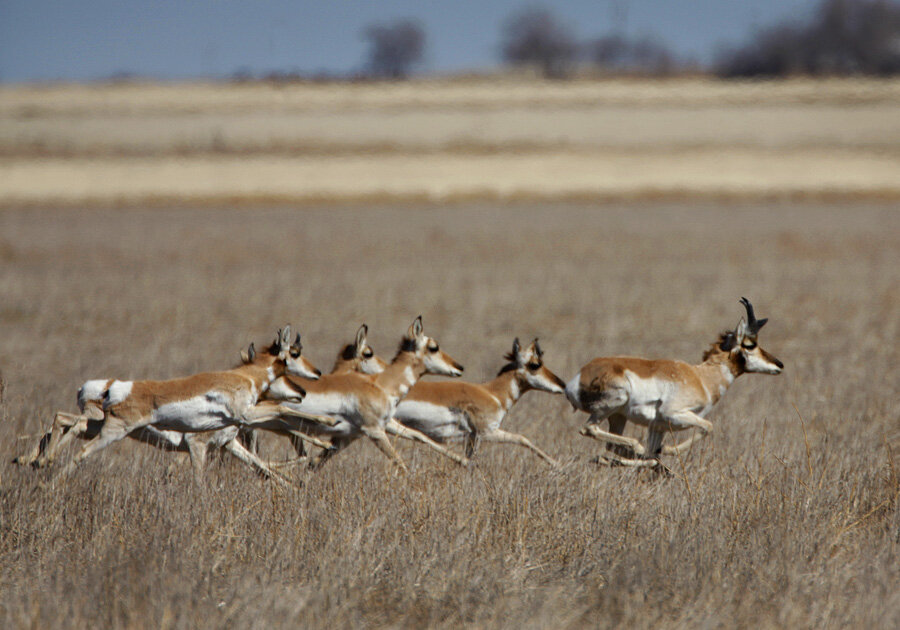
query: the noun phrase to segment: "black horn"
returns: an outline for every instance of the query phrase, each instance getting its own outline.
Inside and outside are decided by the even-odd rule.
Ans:
[[[747,323],[748,331],[752,334],[757,334],[761,328],[765,325],[769,318],[764,318],[760,320],[756,319],[752,305],[748,299],[743,297],[739,300],[744,306],[747,312]]]

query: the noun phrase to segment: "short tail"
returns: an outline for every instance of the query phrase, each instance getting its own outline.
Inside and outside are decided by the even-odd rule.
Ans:
[[[565,391],[566,397],[572,406],[573,410],[577,411],[581,409],[581,404],[579,396],[581,372],[579,372],[566,384]]]

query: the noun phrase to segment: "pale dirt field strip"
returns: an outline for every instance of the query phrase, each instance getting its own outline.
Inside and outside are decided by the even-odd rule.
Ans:
[[[438,155],[355,157],[204,156],[176,159],[128,158],[0,160],[0,204],[134,203],[173,200],[212,202],[219,200],[265,201],[364,201],[368,199],[414,199],[445,200],[459,197],[501,199],[586,197],[613,198],[641,195],[684,196],[860,195],[900,198],[900,155],[828,150],[765,151],[761,149],[697,150],[670,153],[629,153],[584,154],[561,152],[464,156]]]
[[[900,81],[847,81],[722,82],[703,79],[547,82],[499,79],[429,80],[405,83],[315,84],[141,84],[0,87],[0,205],[20,204],[266,201],[300,202],[315,201],[602,198],[712,196],[752,198],[786,195],[900,198]]]

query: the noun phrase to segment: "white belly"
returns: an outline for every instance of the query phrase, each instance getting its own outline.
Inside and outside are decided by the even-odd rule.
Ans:
[[[470,434],[468,423],[463,415],[444,406],[426,402],[413,400],[402,400],[394,411],[394,418],[404,425],[421,432],[436,440],[447,441],[460,440]]]
[[[214,430],[234,425],[238,421],[234,417],[224,396],[217,392],[208,392],[207,394],[176,402],[163,405],[153,411],[151,424],[159,429],[192,432]]]

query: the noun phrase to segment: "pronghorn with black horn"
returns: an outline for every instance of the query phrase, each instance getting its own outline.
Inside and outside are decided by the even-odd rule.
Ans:
[[[573,407],[591,414],[580,434],[608,443],[608,453],[599,459],[608,463],[617,463],[634,466],[656,466],[660,455],[680,454],[712,430],[713,425],[704,418],[737,377],[745,373],[779,374],[783,368],[782,362],[759,346],[757,341],[758,333],[768,319],[757,320],[749,299],[740,298],[746,310],[746,319],[742,318],[734,331],[727,331],[704,353],[702,363],[694,365],[675,360],[652,360],[629,357],[598,358],[585,365],[566,386],[566,394]],[[700,433],[674,446],[661,446],[665,432],[697,429]],[[628,420],[648,428],[646,449],[637,439],[624,436],[623,432]],[[599,423],[608,419],[609,431],[602,430]]]
[[[267,407],[257,406],[258,399],[275,379],[287,373],[316,379],[320,373],[300,353],[299,338],[291,345],[289,326],[278,332],[275,342],[264,352],[257,355],[252,349],[242,365],[227,371],[203,373],[183,378],[164,381],[114,381],[105,388],[102,403],[103,417],[98,435],[88,443],[66,468],[68,472],[87,457],[124,438],[150,436],[150,440],[174,443],[174,434],[183,434],[199,482],[208,446],[212,443],[226,448],[243,460],[274,476],[264,463],[234,441],[239,427],[265,421],[276,415],[291,413],[290,409],[271,404]],[[304,392],[299,387],[295,391],[295,399],[301,398]]]
[[[293,418],[283,418],[285,422],[301,431],[330,441],[332,446],[311,462],[311,467],[318,467],[351,442],[364,435],[373,441],[378,448],[404,471],[406,467],[388,439],[385,427],[391,419],[398,404],[423,374],[460,376],[464,368],[440,349],[437,342],[424,334],[421,315],[409,327],[392,362],[379,374],[369,375],[352,372],[326,375],[316,382],[302,385],[306,390],[306,395],[300,404],[284,403],[305,413],[327,416],[339,421],[331,427],[303,422]],[[274,383],[267,396],[276,398],[280,397],[280,384]]]
[[[524,436],[502,430],[500,426],[512,407],[522,395],[531,390],[536,390],[559,394],[564,392],[565,383],[543,364],[543,354],[537,338],[524,350],[516,337],[511,352],[504,357],[508,362],[493,380],[480,384],[464,382],[419,382],[399,404],[394,415],[395,421],[404,427],[417,430],[437,441],[465,441],[466,457],[472,457],[480,441],[496,443],[516,444],[529,449],[551,466],[559,466],[554,459]],[[390,424],[387,432],[395,430]]]

